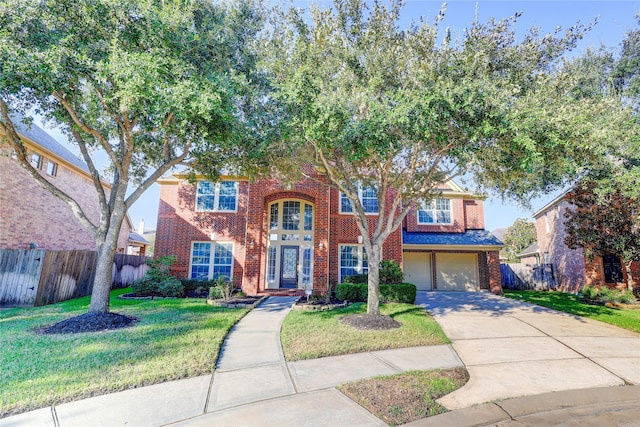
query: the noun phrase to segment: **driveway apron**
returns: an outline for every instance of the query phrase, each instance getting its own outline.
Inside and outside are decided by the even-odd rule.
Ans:
[[[629,384],[640,385],[640,335],[611,325],[483,292],[419,292],[416,303],[426,309],[438,322],[452,342],[452,346],[470,373],[470,381],[463,387],[438,401],[450,410],[463,408],[488,401],[558,391]]]

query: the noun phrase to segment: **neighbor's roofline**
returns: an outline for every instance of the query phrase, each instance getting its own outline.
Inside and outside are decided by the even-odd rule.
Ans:
[[[568,188],[549,202],[546,204],[541,208],[535,212],[533,213],[533,217],[536,218],[557,205],[563,201],[564,201],[566,195],[572,190],[573,190],[573,186]]]

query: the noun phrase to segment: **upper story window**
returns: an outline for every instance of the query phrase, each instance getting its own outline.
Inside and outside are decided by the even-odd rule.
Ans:
[[[31,157],[31,165],[36,169],[41,169],[43,161],[43,157],[39,154],[35,153],[33,153]]]
[[[358,197],[362,204],[365,214],[378,214],[378,199],[376,190],[372,187],[364,187],[358,184],[357,186],[358,192]],[[342,214],[355,212],[350,202],[345,194],[341,192],[340,195],[340,213]]]
[[[208,181],[198,181],[197,185],[196,202],[196,211],[212,211],[233,212],[237,210],[237,206],[238,186],[236,181],[225,181],[217,183],[213,183]]]
[[[418,224],[452,224],[451,200],[449,199],[438,198],[427,204],[423,204],[422,208],[418,210]]]
[[[58,166],[55,162],[48,160],[47,162],[46,169],[46,173],[51,176],[56,176],[57,174]]]

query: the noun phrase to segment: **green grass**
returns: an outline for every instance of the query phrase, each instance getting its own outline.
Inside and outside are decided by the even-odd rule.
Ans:
[[[445,370],[419,371],[410,371],[395,375],[375,377],[341,385],[337,388],[343,393],[388,424],[394,426],[408,423],[415,420],[447,412],[446,408],[437,403],[436,400],[462,387],[469,380],[469,375],[464,367]]]
[[[581,301],[577,295],[567,293],[552,291],[528,291],[504,290],[504,295],[509,298],[520,300],[580,316],[596,320],[636,332],[640,332],[640,309],[632,309],[616,307],[611,307],[587,304]]]
[[[111,311],[140,318],[134,327],[102,332],[59,335],[39,335],[33,330],[88,311],[89,297],[72,300],[49,306],[34,308],[18,308],[0,311],[0,417],[41,407],[100,394],[182,378],[211,373],[214,369],[220,347],[228,331],[247,311],[243,309],[230,309],[208,306],[204,300],[192,299],[142,300],[133,301],[116,299],[119,294],[128,293],[131,289],[122,289],[111,292]]]
[[[291,311],[284,320],[281,332],[281,340],[286,360],[291,361],[385,349],[425,345],[445,344],[449,342],[439,326],[425,310],[410,304],[381,304],[381,313],[389,315],[402,324],[401,328],[379,331],[363,331],[343,324],[338,320],[341,316],[366,313],[366,303],[357,303],[345,308],[323,311]]]

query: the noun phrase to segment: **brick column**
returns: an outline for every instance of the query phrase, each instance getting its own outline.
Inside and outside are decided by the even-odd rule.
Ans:
[[[491,293],[501,295],[502,293],[502,289],[499,254],[499,251],[488,251],[487,254],[487,264],[489,272],[489,279],[490,289]]]

